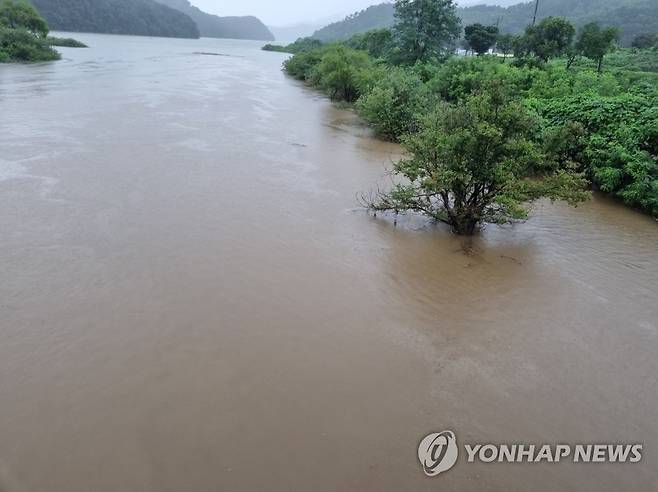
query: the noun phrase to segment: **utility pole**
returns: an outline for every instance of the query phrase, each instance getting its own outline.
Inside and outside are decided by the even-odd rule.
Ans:
[[[536,0],[534,14],[532,25],[533,27],[536,23],[537,15],[538,12],[539,0]]]

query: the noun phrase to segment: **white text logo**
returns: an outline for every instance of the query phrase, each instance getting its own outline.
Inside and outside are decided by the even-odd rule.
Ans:
[[[456,463],[458,456],[458,449],[455,434],[451,431],[444,431],[444,432],[432,434],[423,439],[419,446],[418,457],[426,475],[430,477],[434,477],[452,468]]]

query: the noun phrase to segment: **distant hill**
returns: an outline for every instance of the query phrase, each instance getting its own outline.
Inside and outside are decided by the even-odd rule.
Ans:
[[[312,37],[325,42],[330,41],[346,40],[355,34],[367,31],[373,29],[391,27],[394,22],[394,13],[395,11],[393,3],[382,3],[384,4],[375,5],[347,17],[341,21],[335,22],[315,32]]]
[[[199,31],[194,21],[186,15],[176,10],[151,0],[30,0],[46,20],[52,30],[79,32],[90,32],[152,36],[190,38],[199,38]]]
[[[622,45],[629,45],[634,36],[641,33],[658,33],[658,8],[655,0],[541,0],[538,19],[549,16],[559,16],[568,18],[578,26],[595,21],[604,25],[618,27],[622,33]],[[478,22],[484,24],[498,24],[502,32],[520,33],[532,20],[534,9],[534,1],[510,6],[506,8],[497,6],[479,5],[457,9],[458,16],[462,19],[462,25],[468,25]],[[394,7],[392,3],[384,3],[356,13],[339,22],[331,24],[317,31],[312,36],[323,41],[342,40],[349,38],[354,34],[372,29],[392,26],[394,22]]]
[[[237,17],[222,17],[206,13],[194,6],[187,0],[156,0],[157,2],[177,10],[187,15],[195,21],[202,37],[242,39],[247,39],[267,41],[271,41],[275,39],[273,35],[270,31],[260,20],[253,16]]]

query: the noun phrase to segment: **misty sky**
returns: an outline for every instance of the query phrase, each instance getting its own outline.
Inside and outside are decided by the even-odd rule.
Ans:
[[[273,26],[284,26],[298,23],[324,21],[328,19],[339,19],[350,13],[384,1],[385,0],[190,0],[192,4],[207,12],[220,15],[254,15],[260,18],[265,24]],[[494,0],[463,0],[457,3],[464,5],[479,3],[499,3]]]

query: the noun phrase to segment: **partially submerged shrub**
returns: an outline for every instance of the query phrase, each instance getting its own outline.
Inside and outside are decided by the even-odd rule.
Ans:
[[[379,80],[368,94],[362,97],[358,102],[357,107],[360,115],[372,125],[378,135],[386,139],[396,141],[402,136],[416,131],[420,119],[431,105],[432,99],[428,89],[419,77],[413,73],[398,68],[389,69],[385,77]]]

